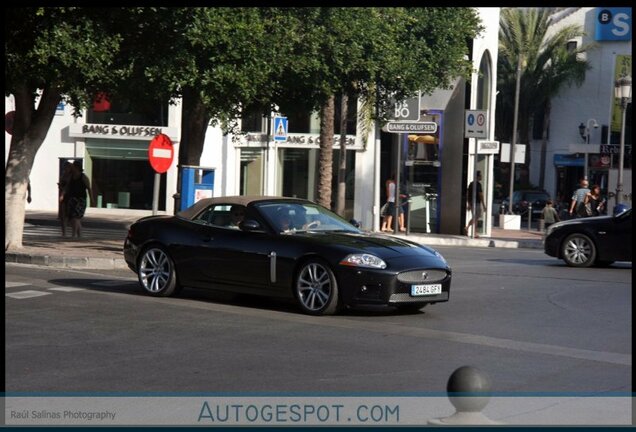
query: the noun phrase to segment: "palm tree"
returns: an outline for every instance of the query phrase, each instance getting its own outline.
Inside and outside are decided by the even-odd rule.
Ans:
[[[517,62],[521,58],[522,68],[521,83],[519,99],[518,130],[519,142],[530,144],[530,133],[532,122],[541,122],[542,126],[540,188],[544,185],[546,149],[551,105],[551,100],[564,88],[573,84],[579,86],[584,82],[585,72],[592,67],[580,54],[593,48],[595,44],[587,44],[568,50],[568,41],[584,36],[583,28],[578,25],[567,25],[553,32],[552,28],[555,8],[506,8],[501,11],[499,39],[498,74],[498,89],[500,94],[497,100],[497,116],[496,125],[500,138],[509,139],[512,135],[512,106],[514,102]],[[529,169],[522,170],[521,184],[529,185]],[[527,148],[525,166],[529,168],[531,160],[531,150]]]

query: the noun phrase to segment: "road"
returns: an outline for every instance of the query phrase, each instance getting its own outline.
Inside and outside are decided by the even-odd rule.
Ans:
[[[429,306],[416,315],[397,314],[389,310],[355,310],[331,317],[312,317],[299,314],[292,303],[185,289],[178,298],[152,298],[140,292],[132,271],[70,271],[6,264],[6,391],[99,392],[409,392],[445,392],[449,375],[460,366],[473,365],[490,376],[495,392],[631,392],[631,263],[620,263],[605,269],[572,269],[537,250],[439,247],[453,268],[450,302]]]

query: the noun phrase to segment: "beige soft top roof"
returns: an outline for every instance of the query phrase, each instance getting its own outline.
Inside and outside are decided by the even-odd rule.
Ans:
[[[307,200],[297,198],[277,196],[267,196],[248,195],[244,196],[229,196],[208,198],[200,200],[190,207],[176,214],[179,216],[191,220],[205,208],[213,204],[220,203],[234,205],[240,205],[247,206],[254,202],[274,200],[297,201],[301,201],[306,202]]]

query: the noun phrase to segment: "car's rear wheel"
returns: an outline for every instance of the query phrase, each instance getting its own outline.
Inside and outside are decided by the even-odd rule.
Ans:
[[[297,272],[294,282],[294,293],[300,307],[303,312],[311,315],[328,315],[336,313],[340,308],[339,296],[337,282],[334,274],[327,263],[320,259],[314,258],[302,263]]]
[[[137,272],[140,284],[147,293],[153,296],[165,297],[175,294],[177,290],[177,281],[175,267],[173,261],[165,249],[160,246],[149,246],[142,254],[139,263]]]
[[[574,267],[589,267],[596,261],[596,248],[592,240],[587,235],[576,233],[568,236],[562,244],[561,254],[564,261],[567,265]]]

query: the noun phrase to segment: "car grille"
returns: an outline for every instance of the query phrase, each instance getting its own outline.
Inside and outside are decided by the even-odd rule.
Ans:
[[[423,269],[419,270],[411,271],[400,273],[397,276],[399,282],[408,284],[419,283],[433,283],[443,281],[449,275],[445,270],[433,269]]]

